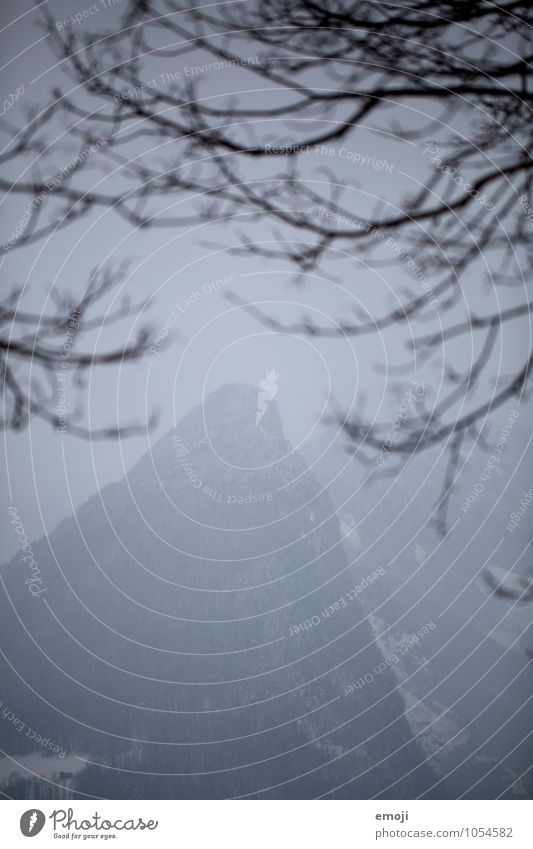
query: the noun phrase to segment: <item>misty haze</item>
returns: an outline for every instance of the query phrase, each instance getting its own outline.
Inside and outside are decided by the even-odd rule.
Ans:
[[[398,5],[340,0],[186,4],[176,0],[20,3],[3,3],[4,90],[1,163],[3,293],[1,319],[3,470],[0,611],[0,791],[4,799],[511,799],[532,799],[532,635],[531,286],[533,203],[531,196],[531,9],[524,3],[410,2]]]

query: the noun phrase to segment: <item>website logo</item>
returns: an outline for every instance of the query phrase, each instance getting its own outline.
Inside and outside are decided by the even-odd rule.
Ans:
[[[22,814],[20,821],[20,829],[23,835],[27,837],[33,837],[40,833],[45,824],[46,818],[43,812],[37,809],[30,809]]]
[[[274,398],[278,391],[277,381],[278,375],[274,368],[266,373],[265,378],[259,382],[259,387],[256,418],[256,426],[258,426],[266,412],[268,405]]]

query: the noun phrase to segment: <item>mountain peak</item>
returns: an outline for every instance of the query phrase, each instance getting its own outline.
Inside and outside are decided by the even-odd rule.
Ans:
[[[181,433],[190,435],[194,434],[203,441],[215,443],[221,438],[225,440],[230,437],[234,440],[236,435],[242,440],[254,443],[263,442],[278,443],[285,442],[281,417],[278,405],[275,399],[275,392],[272,386],[267,390],[244,383],[232,382],[220,386],[204,396],[203,400],[180,420],[176,425],[175,431]]]
[[[272,370],[266,374],[256,388],[249,384],[233,382],[220,386],[205,398],[201,407],[207,430],[212,426],[218,430],[221,424],[228,423],[238,424],[239,428],[252,435],[257,428],[273,437],[283,438],[282,424],[278,406],[275,397],[277,393],[276,372]]]
[[[284,435],[280,413],[275,397],[271,374],[267,389],[244,383],[232,382],[220,386],[204,397],[203,401],[180,419],[174,428],[164,434],[152,450],[151,455],[157,466],[169,467],[176,451],[175,444],[177,438],[193,456],[204,456],[211,466],[228,465],[243,470],[269,466],[277,462],[292,450]],[[146,461],[142,457],[138,465],[140,473]]]

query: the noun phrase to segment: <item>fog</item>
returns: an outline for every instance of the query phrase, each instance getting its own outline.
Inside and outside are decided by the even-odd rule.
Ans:
[[[456,465],[443,529],[442,498],[456,422],[519,370],[531,344],[529,313],[503,324],[492,348],[474,334],[453,337],[430,359],[410,344],[417,333],[429,336],[469,318],[526,303],[525,281],[506,286],[491,281],[502,257],[488,245],[461,274],[456,300],[449,308],[422,271],[425,247],[399,261],[394,232],[383,239],[377,261],[342,242],[329,243],[323,260],[303,269],[289,258],[308,237],[255,208],[214,206],[204,215],[207,191],[149,196],[151,222],[139,227],[104,203],[32,243],[2,252],[4,290],[22,286],[17,311],[52,316],[58,291],[81,299],[91,270],[124,267],[123,276],[94,312],[120,318],[55,340],[66,361],[64,381],[53,371],[47,390],[55,412],[61,399],[64,429],[33,415],[25,429],[5,428],[2,457],[2,657],[0,789],[7,798],[531,798],[530,607],[523,597],[530,573],[531,401],[522,390],[473,423]],[[347,192],[350,224],[378,209],[392,213],[432,178],[431,133],[422,140],[399,130],[401,121],[414,131],[434,119],[461,139],[471,133],[472,116],[467,108],[446,125],[437,106],[389,105],[384,123],[370,116],[351,138],[311,147],[302,157],[299,179],[317,194],[331,184]],[[41,109],[57,86],[96,111],[96,95],[83,91],[44,28],[41,5],[57,24],[76,12],[71,3],[21,4],[3,3],[4,92],[24,91],[6,114],[6,150],[33,106]],[[174,36],[162,34],[141,69],[145,82],[167,73],[198,84],[197,99],[214,107],[238,98],[258,111],[289,96],[260,83],[248,66],[212,68],[201,46],[166,54]],[[135,135],[139,117],[117,131],[128,138],[116,154],[90,156],[79,177],[83,190],[121,197],[133,162],[147,168],[173,157],[187,176],[202,168],[202,158],[164,138]],[[74,132],[88,124],[80,115],[59,113],[46,129],[44,146],[6,166],[14,185],[61,172],[84,145]],[[460,387],[447,410],[448,436],[396,456],[395,447],[425,411],[437,413],[455,381]],[[406,292],[429,298],[422,319],[358,335],[343,332],[342,325],[397,309]],[[335,119],[318,113],[284,122],[254,117],[243,130],[275,146],[292,133],[316,134]],[[97,355],[133,341],[148,327],[143,357],[77,371],[69,359],[82,350]],[[76,35],[122,27],[125,0],[69,25]],[[2,244],[7,245],[30,200],[13,190],[2,201]],[[241,184],[268,185],[280,163],[251,157],[241,164]],[[79,422],[90,430],[135,423],[140,431],[115,438],[80,438],[68,427]],[[341,425],[359,417],[381,427],[381,450]],[[40,362],[35,358],[18,371],[22,386],[39,397]],[[457,257],[434,221],[420,226],[440,247],[451,270]],[[295,196],[294,208],[314,221],[327,220],[327,208]],[[480,356],[485,367],[469,396],[456,375],[478,369]],[[333,88],[332,77],[314,67],[309,77],[318,87]],[[17,722],[53,744],[47,752],[17,727]],[[251,65],[258,49],[251,38],[240,49]],[[297,331],[301,321],[326,329],[324,334]],[[43,222],[61,199],[51,191]],[[180,226],[163,224],[168,214],[184,218]],[[243,244],[271,252],[270,257],[241,249]]]

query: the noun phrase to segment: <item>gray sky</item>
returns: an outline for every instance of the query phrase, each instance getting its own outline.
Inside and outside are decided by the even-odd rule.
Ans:
[[[153,328],[154,341],[173,313],[172,343],[133,366],[93,371],[88,385],[87,408],[93,426],[144,419],[151,409],[160,409],[161,421],[156,433],[120,442],[89,443],[58,434],[37,420],[22,435],[5,434],[2,464],[9,480],[0,512],[4,540],[4,560],[16,550],[16,541],[8,527],[7,506],[12,502],[20,508],[29,537],[41,536],[97,489],[118,478],[146,451],[148,446],[216,387],[231,380],[257,385],[270,368],[279,373],[277,398],[288,437],[296,444],[320,434],[322,413],[335,401],[348,408],[365,400],[381,422],[394,412],[394,397],[389,393],[391,376],[377,373],[375,362],[394,366],[409,359],[402,332],[355,340],[323,340],[271,333],[223,297],[231,289],[289,323],[306,314],[325,326],[349,315],[355,304],[377,312],[392,303],[403,282],[416,286],[407,268],[367,269],[342,254],[324,266],[327,276],[309,275],[304,286],[295,284],[292,271],[285,262],[237,256],[229,250],[236,242],[235,224],[205,224],[186,230],[137,230],[109,210],[100,210],[37,245],[8,254],[1,262],[5,285],[25,283],[24,307],[40,312],[50,310],[50,286],[80,290],[91,268],[128,259],[132,267],[123,288],[135,301],[153,295],[147,315],[130,317],[94,340],[97,350],[107,341],[134,333],[145,317]],[[363,210],[370,196],[393,204],[415,189],[429,166],[418,146],[378,133],[370,127],[358,134],[358,149],[338,145],[336,152],[309,152],[309,173],[325,181],[325,169],[332,169],[343,184],[353,184],[354,208]],[[7,116],[20,123],[24,108],[41,101],[64,76],[38,23],[39,13],[29,1],[3,3],[3,94],[24,86],[24,92]],[[510,370],[528,345],[527,333],[505,328],[504,345],[495,352],[500,373]],[[473,271],[468,274],[457,316],[493,306],[494,293],[481,294]],[[206,75],[205,84],[212,94],[251,84],[247,71],[231,69]],[[2,205],[2,240],[8,238],[28,202],[9,198]],[[444,375],[439,359],[426,374],[429,404],[438,399]],[[89,4],[48,3],[59,21]],[[253,239],[270,240],[273,234],[266,222],[252,224]],[[90,22],[106,28],[117,13],[108,9],[92,16]],[[449,357],[462,364],[474,354],[458,345]],[[372,155],[386,163],[380,171],[365,163]],[[117,177],[107,177],[105,187],[110,192]],[[175,64],[182,73],[192,59]],[[437,312],[427,327],[439,326]],[[69,139],[63,139],[67,161]],[[77,397],[68,389],[70,404]],[[95,182],[103,177],[94,171]]]

